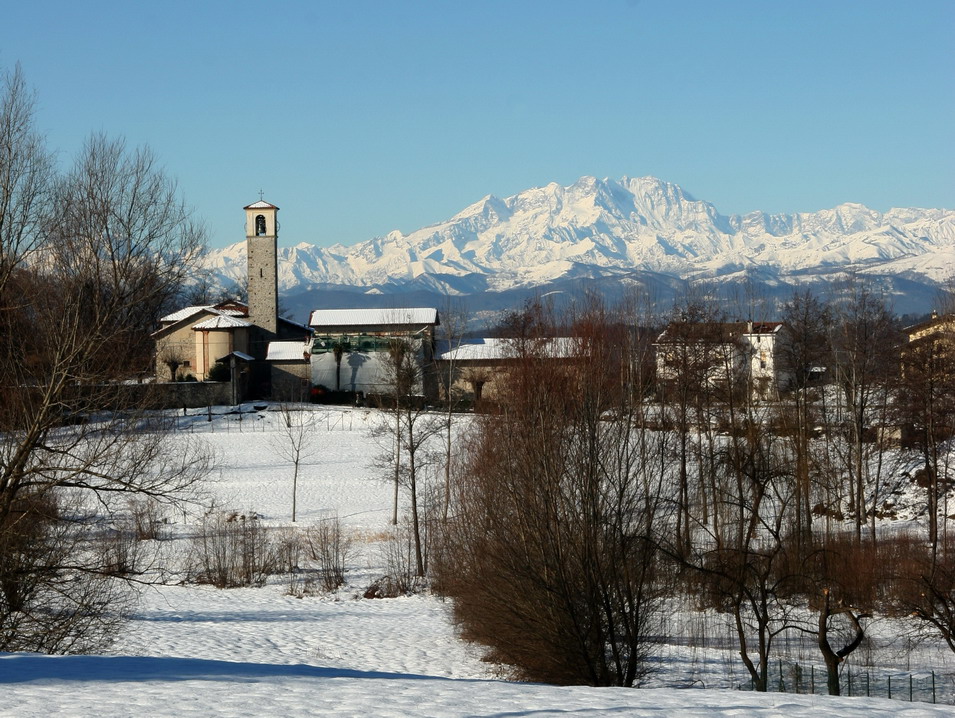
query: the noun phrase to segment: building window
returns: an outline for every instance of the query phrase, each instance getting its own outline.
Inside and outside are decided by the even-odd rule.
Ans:
[[[264,215],[257,215],[255,218],[255,236],[264,236],[266,233],[266,221]]]

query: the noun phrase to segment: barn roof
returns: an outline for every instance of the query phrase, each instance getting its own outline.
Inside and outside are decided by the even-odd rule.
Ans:
[[[437,308],[377,308],[375,309],[320,309],[312,311],[308,325],[318,329],[333,327],[392,326],[439,325]]]
[[[273,341],[268,344],[266,361],[303,361],[305,356],[311,351],[311,339],[307,342],[297,341]]]

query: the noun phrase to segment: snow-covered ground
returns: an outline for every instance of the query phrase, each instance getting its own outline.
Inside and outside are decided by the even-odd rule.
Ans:
[[[746,681],[731,646],[721,650],[678,642],[661,645],[655,654],[659,668],[645,689],[601,689],[513,683],[502,680],[494,666],[481,661],[481,651],[457,639],[446,602],[427,594],[386,600],[360,598],[365,587],[384,573],[383,539],[389,532],[392,492],[373,465],[380,448],[368,434],[378,417],[368,410],[336,409],[319,415],[314,432],[315,454],[305,460],[299,479],[297,524],[304,527],[337,514],[357,541],[344,588],[333,594],[289,595],[289,577],[278,576],[264,587],[226,590],[180,583],[146,588],[134,620],[107,656],[51,656],[0,653],[1,716],[265,716],[308,715],[363,716],[779,716],[798,718],[824,713],[839,716],[955,716],[953,706],[880,699],[701,689],[738,686]],[[269,526],[290,525],[292,467],[276,455],[279,415],[275,410],[218,416],[210,424],[203,415],[179,418],[183,436],[201,436],[220,456],[209,496],[218,507],[259,514]],[[936,668],[940,696],[950,696],[953,669],[950,656],[932,646],[921,649],[910,669],[920,676]],[[182,553],[199,512],[169,517],[175,523],[161,550]],[[678,614],[673,621],[717,621],[700,615]]]

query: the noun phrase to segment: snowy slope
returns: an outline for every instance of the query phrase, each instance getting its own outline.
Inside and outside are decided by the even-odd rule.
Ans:
[[[446,221],[405,234],[397,231],[351,246],[318,247],[304,243],[280,250],[279,283],[283,293],[321,284],[379,287],[424,286],[466,295],[472,289],[503,291],[525,286],[538,286],[566,278],[610,276],[635,269],[677,276],[718,276],[755,268],[783,275],[851,267],[871,272],[917,276],[940,282],[955,272],[955,211],[939,209],[894,209],[881,213],[851,202],[814,213],[723,215],[710,203],[694,199],[676,185],[651,177],[613,179],[584,177],[566,188],[554,183],[503,199],[488,195]],[[245,248],[242,242],[210,253],[206,264],[225,283],[244,283]]]
[[[313,447],[299,478],[299,528],[336,514],[361,542],[348,568],[348,584],[335,595],[288,596],[286,576],[260,588],[222,590],[171,581],[169,585],[145,589],[138,615],[109,655],[52,657],[24,654],[0,654],[0,715],[21,718],[60,716],[301,716],[380,717],[551,716],[572,717],[633,716],[637,718],[724,716],[813,718],[817,716],[931,718],[953,715],[953,706],[893,700],[700,689],[704,686],[734,688],[745,682],[744,670],[734,652],[675,643],[654,648],[661,666],[648,689],[602,689],[510,683],[498,679],[494,666],[480,661],[480,651],[458,639],[445,602],[428,595],[383,600],[359,598],[362,587],[384,570],[378,547],[389,530],[391,491],[373,464],[379,448],[368,432],[380,418],[369,410],[344,409],[319,414],[314,428]],[[207,442],[220,458],[209,496],[219,507],[258,512],[271,527],[290,526],[291,467],[275,455],[280,415],[272,411],[222,415],[207,423],[204,413],[177,419],[181,437],[199,437]],[[953,664],[949,653],[931,645],[913,655],[911,668],[926,674],[933,667],[946,700],[952,698]],[[199,514],[198,507],[184,515],[171,515],[173,540],[161,542],[171,556],[182,548]]]
[[[952,707],[872,698],[832,698],[823,696],[729,691],[654,689],[645,690],[525,685],[486,680],[446,678],[440,675],[322,667],[319,661],[286,665],[234,661],[226,654],[220,658],[192,659],[173,657],[47,657],[22,655],[0,656],[0,673],[5,705],[0,714],[20,718],[48,718],[52,716],[148,716],[156,718],[227,716],[335,716],[339,718],[464,718],[518,716],[548,717],[715,718],[816,718],[821,714],[843,718],[939,718],[952,715]],[[405,646],[388,643],[381,647],[388,653]],[[220,621],[234,620],[231,614],[222,614]],[[411,623],[416,617],[409,613],[403,621]],[[321,616],[310,616],[305,620],[321,620]]]

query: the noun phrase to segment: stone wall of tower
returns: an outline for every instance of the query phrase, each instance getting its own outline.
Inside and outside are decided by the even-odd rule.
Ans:
[[[245,207],[248,268],[248,318],[250,322],[248,352],[256,360],[250,363],[249,395],[254,398],[267,398],[270,394],[270,373],[268,364],[265,360],[269,343],[277,339],[278,327],[277,244],[278,225],[277,218],[278,207],[261,200]]]
[[[249,318],[252,324],[273,335],[277,332],[278,299],[277,282],[277,238],[273,236],[248,237],[248,296]]]

